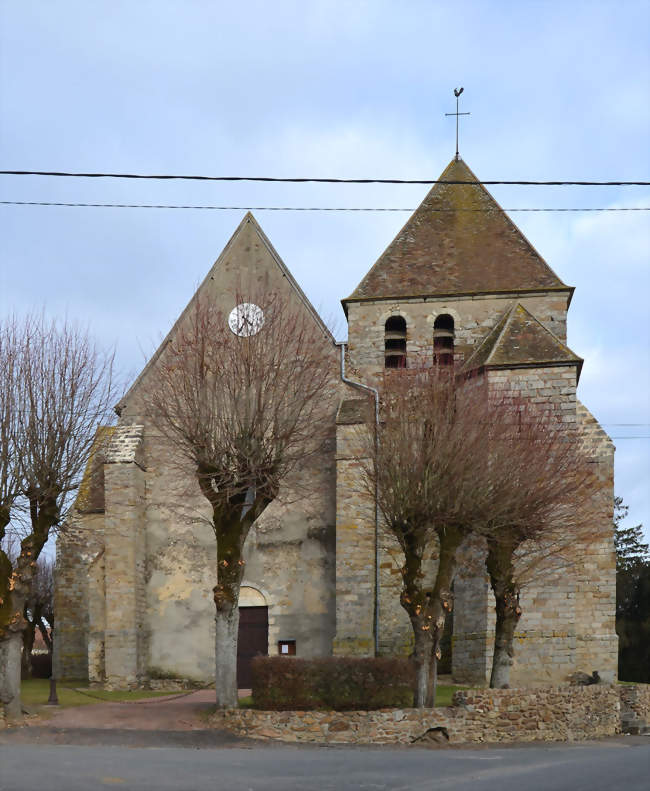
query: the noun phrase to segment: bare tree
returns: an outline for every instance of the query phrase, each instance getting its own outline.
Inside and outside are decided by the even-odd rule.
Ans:
[[[593,538],[595,529],[593,494],[595,479],[581,445],[575,424],[561,422],[551,411],[502,393],[499,403],[492,405],[491,417],[496,427],[491,432],[490,460],[488,468],[494,505],[482,530],[487,542],[486,566],[495,598],[496,612],[495,641],[490,686],[498,689],[508,685],[514,656],[514,634],[523,612],[520,597],[522,587],[536,580],[548,580],[552,573],[570,567],[579,557],[575,549]]]
[[[97,424],[108,419],[117,393],[112,376],[113,356],[99,351],[85,332],[67,321],[49,321],[41,315],[0,322],[0,365],[4,378],[0,399],[0,498],[0,542],[6,537],[12,523],[19,522],[20,547],[14,560],[0,548],[0,702],[9,718],[20,717],[20,658],[25,604],[30,594],[39,556],[52,530],[61,525],[72,492],[78,487],[94,438]]]
[[[452,610],[452,587],[462,543],[483,525],[490,501],[489,482],[484,474],[486,452],[484,410],[479,394],[468,389],[459,394],[452,371],[440,367],[387,373],[382,390],[382,412],[377,443],[366,432],[361,462],[363,484],[370,497],[377,491],[379,508],[388,529],[398,542],[403,555],[401,604],[408,614],[414,634],[414,659],[416,666],[415,706],[434,706],[437,680],[437,666],[446,614]],[[433,585],[425,584],[424,559],[433,542],[438,546],[438,563]]]
[[[216,704],[223,708],[237,706],[236,662],[239,615],[239,592],[244,570],[243,548],[251,526],[278,496],[282,482],[320,449],[326,436],[327,390],[335,380],[334,346],[328,333],[301,305],[294,309],[283,296],[268,294],[239,294],[237,303],[262,305],[263,315],[243,309],[240,326],[230,330],[226,318],[214,305],[197,297],[191,307],[185,322],[163,350],[157,362],[155,378],[145,395],[146,411],[164,436],[171,440],[192,471],[198,488],[209,504],[217,548],[217,582],[213,590],[216,609]]]

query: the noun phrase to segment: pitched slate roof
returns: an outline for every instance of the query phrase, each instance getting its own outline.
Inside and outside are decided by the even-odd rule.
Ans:
[[[550,290],[573,291],[560,280],[482,185],[453,185],[437,183],[355,290],[342,304],[358,300],[407,297]],[[478,181],[476,176],[461,159],[453,159],[441,175],[440,180]]]
[[[465,363],[461,371],[467,372],[481,368],[504,368],[526,366],[577,365],[579,374],[583,360],[576,355],[518,302],[506,311],[481,344]]]

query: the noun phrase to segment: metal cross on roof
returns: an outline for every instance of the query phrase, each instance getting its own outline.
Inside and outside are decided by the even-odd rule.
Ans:
[[[462,87],[454,89],[454,94],[456,98],[456,102],[457,106],[455,113],[445,113],[445,116],[456,116],[456,148],[455,159],[458,160],[459,158],[458,131],[459,133],[459,123],[458,119],[460,115],[470,115],[470,112],[459,113],[459,97],[465,89]]]

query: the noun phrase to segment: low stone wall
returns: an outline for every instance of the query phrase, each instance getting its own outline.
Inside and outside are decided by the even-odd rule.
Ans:
[[[603,737],[620,732],[620,711],[619,688],[613,686],[596,685],[588,687],[552,687],[531,689],[491,690],[468,690],[455,693],[452,706],[433,709],[385,709],[374,711],[333,712],[329,711],[261,711],[245,709],[216,712],[211,719],[212,726],[225,728],[238,735],[289,742],[354,743],[410,743],[419,739],[464,743],[513,742],[542,740],[547,741],[557,740],[570,741]]]
[[[618,689],[620,695],[622,731],[629,733],[642,733],[650,726],[650,683],[640,685],[620,685]]]

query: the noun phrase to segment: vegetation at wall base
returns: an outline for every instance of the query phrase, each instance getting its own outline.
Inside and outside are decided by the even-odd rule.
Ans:
[[[267,710],[303,710],[328,709],[340,711],[349,710],[368,710],[392,707],[409,707],[413,705],[414,666],[407,658],[361,658],[339,657],[316,659],[273,657],[256,657],[252,663],[252,697],[255,708]]]
[[[616,629],[619,639],[619,678],[625,681],[641,683],[650,683],[650,557],[647,544],[643,542],[643,533],[641,524],[627,529],[620,524],[628,512],[628,508],[620,497],[615,497],[614,509],[615,540],[617,560],[616,585]]]

